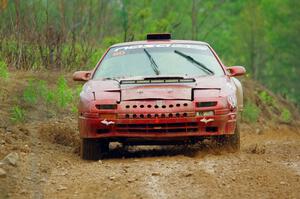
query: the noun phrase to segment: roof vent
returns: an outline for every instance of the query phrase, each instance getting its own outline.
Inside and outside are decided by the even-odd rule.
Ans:
[[[149,33],[151,34],[147,34],[147,40],[170,40],[171,38],[171,34],[169,33]]]

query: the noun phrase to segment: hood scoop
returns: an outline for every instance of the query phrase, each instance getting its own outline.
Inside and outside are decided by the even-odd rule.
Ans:
[[[121,99],[122,101],[135,100],[146,100],[159,99],[163,99],[168,100],[166,99],[173,100],[192,100],[192,88],[188,87],[184,87],[174,86],[170,87],[166,86],[163,86],[159,87],[139,87],[123,89],[121,91]]]
[[[195,80],[194,78],[190,78],[174,77],[157,77],[153,78],[149,77],[139,80],[121,80],[120,83],[121,85],[132,84],[152,84],[169,83],[191,83],[195,82]]]

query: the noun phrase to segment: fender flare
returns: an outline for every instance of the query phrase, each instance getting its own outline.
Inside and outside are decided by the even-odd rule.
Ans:
[[[241,111],[239,112],[243,111],[243,88],[241,83],[240,80],[236,79],[238,78],[232,77],[232,81],[233,81],[236,87],[236,91],[237,101],[238,111]]]

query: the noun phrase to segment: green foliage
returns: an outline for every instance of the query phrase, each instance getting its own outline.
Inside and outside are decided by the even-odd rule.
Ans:
[[[106,48],[107,48],[112,45],[118,43],[122,42],[122,40],[120,37],[116,36],[114,37],[109,37],[109,36],[105,38],[103,42],[103,43],[105,47]]]
[[[72,90],[67,84],[67,83],[66,79],[62,76],[58,79],[56,90],[55,88],[55,99],[58,106],[62,108],[66,108],[73,100],[73,95]]]
[[[33,105],[37,103],[38,91],[36,87],[37,87],[35,81],[36,80],[31,79],[30,81],[29,79],[28,85],[25,89],[23,93],[23,98],[26,103]]]
[[[78,113],[77,105],[78,105],[80,97],[80,92],[82,91],[82,87],[83,86],[79,85],[72,91],[74,91],[73,94],[73,104],[71,108],[71,111],[74,113]]]
[[[51,90],[48,86],[46,82],[47,81],[42,80],[33,79],[29,80],[28,85],[25,89],[23,93],[23,98],[25,102],[31,105],[35,105],[36,104],[38,100],[42,100],[42,102],[44,102],[48,105],[55,103],[55,100],[59,101],[60,99],[56,98],[55,92],[57,92],[55,90]]]
[[[25,119],[25,111],[21,108],[18,106],[14,106],[11,110],[11,114],[10,118],[12,122],[16,123],[23,122]]]
[[[261,91],[258,95],[258,96],[263,103],[267,105],[274,105],[275,103],[275,101],[273,97],[269,95],[266,91]]]
[[[94,51],[91,56],[88,62],[88,68],[90,68],[95,67],[98,62],[102,56],[105,51],[105,49],[98,49]]]
[[[286,123],[290,123],[292,120],[292,116],[291,112],[287,109],[283,109],[283,111],[282,111],[280,116],[280,120]]]
[[[45,98],[46,94],[47,96],[48,89],[47,82],[43,80],[36,80],[36,84],[37,88],[36,89],[38,93],[39,93],[42,98]]]
[[[73,96],[76,98],[79,98],[80,94],[80,93],[82,90],[82,85],[80,85],[76,86],[76,88],[74,90]]]
[[[8,38],[6,38],[0,41],[1,50],[0,51],[0,57],[5,57],[8,63],[12,64],[14,66],[18,69],[39,69],[44,66],[41,58],[41,54],[38,47],[39,46],[34,45],[34,42],[22,42],[22,44],[18,43],[16,39]],[[46,50],[41,48],[42,52],[46,52]]]
[[[71,108],[71,112],[75,114],[78,113],[78,109],[77,106],[73,105]]]
[[[0,78],[6,79],[10,76],[9,75],[6,63],[5,62],[0,60]]]
[[[258,119],[260,114],[260,110],[254,103],[248,102],[247,102],[244,107],[243,116],[243,118],[246,122],[253,123],[257,122]]]
[[[54,91],[52,91],[52,90],[48,88],[47,82],[43,80],[36,80],[37,90],[38,93],[41,98],[45,101],[47,105],[54,103],[54,97],[55,99]]]
[[[67,83],[66,79],[62,76],[60,76],[54,88],[50,88],[46,81],[42,80],[33,79],[29,80],[28,85],[25,89],[23,93],[23,98],[26,103],[32,105],[36,105],[38,101],[40,104],[44,104],[48,107],[48,111],[52,113],[67,110],[76,113],[77,111],[77,101],[79,98],[79,94],[81,90],[81,86],[77,86],[76,88],[70,88]]]
[[[54,103],[55,99],[55,96],[54,91],[50,90],[49,89],[44,97],[44,101],[45,99],[46,104],[50,104]]]

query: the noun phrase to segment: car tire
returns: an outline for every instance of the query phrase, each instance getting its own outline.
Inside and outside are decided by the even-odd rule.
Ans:
[[[227,144],[231,149],[235,151],[239,151],[240,149],[240,130],[239,123],[237,122],[234,134],[233,135],[229,135],[227,138]]]
[[[103,155],[109,151],[109,142],[105,141],[101,141],[97,139],[92,139],[82,138],[81,141],[80,155],[82,159],[87,160],[98,160],[103,158]]]
[[[219,145],[227,147],[235,152],[236,152],[240,150],[240,133],[239,122],[237,122],[234,134],[230,135],[224,135],[218,136],[216,140]]]

